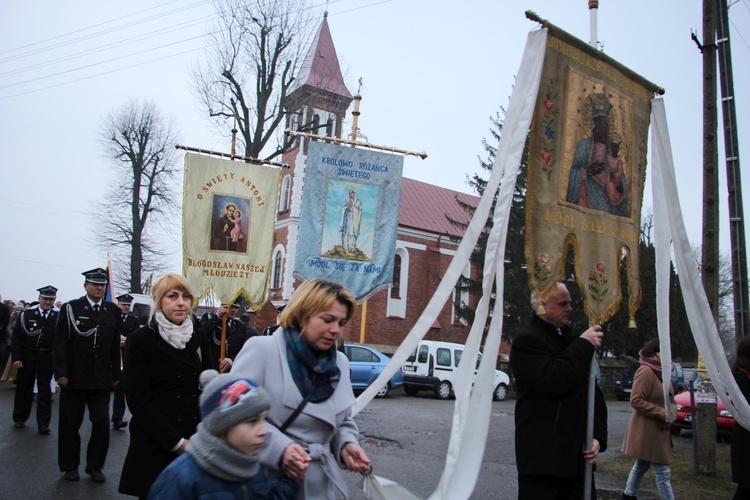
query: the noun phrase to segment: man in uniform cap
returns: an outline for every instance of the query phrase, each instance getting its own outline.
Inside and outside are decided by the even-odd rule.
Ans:
[[[17,369],[16,388],[13,416],[15,428],[23,428],[31,413],[34,384],[36,379],[38,390],[36,418],[39,434],[50,434],[51,404],[51,381],[53,373],[53,364],[52,351],[55,331],[59,310],[54,305],[57,289],[53,286],[49,285],[39,289],[39,304],[20,313],[12,333],[11,344],[11,353],[13,365]]]
[[[121,375],[120,334],[121,325],[119,308],[113,303],[103,300],[107,283],[107,273],[104,269],[99,268],[84,272],[86,295],[64,304],[61,311],[55,334],[54,351],[54,373],[61,388],[59,417],[58,464],[66,480],[75,481],[80,479],[78,469],[80,462],[80,427],[87,407],[92,426],[91,435],[87,449],[85,472],[91,476],[94,482],[105,482],[105,477],[102,471],[108,451],[109,441],[109,403],[110,391],[119,383]]]
[[[124,349],[126,337],[132,332],[140,328],[138,318],[130,312],[133,300],[133,296],[126,294],[116,297],[118,307],[121,312],[120,323],[121,321],[120,342],[120,349]],[[121,429],[127,427],[127,422],[123,419],[126,407],[125,396],[122,382],[115,388],[113,397],[112,420],[112,425],[113,429]]]

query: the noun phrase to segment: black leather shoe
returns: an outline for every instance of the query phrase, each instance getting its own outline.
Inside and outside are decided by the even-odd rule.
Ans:
[[[43,435],[47,435],[50,434],[50,430],[49,427],[45,426],[43,426],[39,428],[38,432]]]
[[[68,481],[78,481],[81,479],[77,470],[68,470],[70,471],[66,471],[64,475],[64,479]]]
[[[25,427],[25,423],[23,422],[14,422],[14,427],[17,428],[23,428]]]
[[[114,420],[112,425],[113,429],[122,429],[126,427],[127,427],[128,423],[127,421],[121,420]]]
[[[93,482],[102,483],[106,481],[106,478],[100,469],[91,469],[87,468],[85,472],[89,475],[91,476]]]

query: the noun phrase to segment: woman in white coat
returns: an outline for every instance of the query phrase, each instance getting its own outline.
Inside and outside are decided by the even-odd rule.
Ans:
[[[319,279],[311,279],[304,282],[295,292],[280,318],[281,327],[270,336],[256,336],[249,339],[235,360],[231,373],[252,379],[267,390],[273,402],[268,415],[270,437],[260,455],[261,461],[268,466],[279,470],[294,480],[300,481],[297,497],[309,499],[348,498],[347,487],[340,470],[342,466],[356,472],[364,473],[370,470],[371,464],[365,452],[358,444],[358,429],[351,416],[351,408],[355,401],[351,385],[348,359],[336,349],[341,330],[354,314],[356,303],[350,292],[341,285]]]

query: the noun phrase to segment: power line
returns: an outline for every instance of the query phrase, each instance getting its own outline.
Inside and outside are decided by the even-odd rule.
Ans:
[[[199,48],[177,53],[128,66],[115,69],[64,82],[33,90],[18,93],[0,97],[0,100],[2,100],[38,92],[65,85],[71,84],[109,74],[127,70],[132,68],[175,57],[199,50],[204,47],[199,47]]]
[[[201,24],[205,21],[198,19],[184,22],[174,26],[161,29],[154,32],[139,35],[115,42],[109,43],[96,48],[87,49],[55,60],[50,60],[3,73],[0,73],[0,78],[24,72],[30,70],[37,69],[68,61],[114,48],[117,48],[135,42],[141,41],[158,36],[192,27],[197,24]]]
[[[0,60],[1,63],[32,55],[49,50],[117,31],[149,21],[190,9],[207,3],[211,3],[211,0],[206,0],[194,4],[169,11],[143,19],[128,23],[63,42],[50,46],[23,53]],[[138,15],[151,10],[157,9],[169,4],[176,2],[180,0],[173,0],[164,4],[111,20],[54,37],[41,41],[28,44],[24,46],[4,51],[0,51],[0,55],[21,50],[25,48],[31,47],[59,39],[68,37],[77,33],[86,31],[124,19]]]
[[[197,48],[168,55],[119,68],[35,89],[4,96],[0,96],[0,101],[90,79],[179,56],[206,48],[207,44]],[[145,50],[56,73],[45,75],[20,82],[8,84],[0,88],[8,88],[58,76],[115,61],[136,55],[191,41],[206,36],[205,34],[192,37]],[[36,50],[42,52],[54,48],[140,24],[144,22],[209,3],[212,0],[205,0],[141,20],[116,27],[47,48]],[[124,16],[92,26],[13,49],[8,50],[0,53],[5,54],[58,39],[108,24],[174,3],[179,0],[174,0],[155,7]],[[196,24],[201,21],[209,20],[216,16],[204,16],[196,19],[130,38],[142,40],[153,37],[158,33],[177,31],[179,26],[189,23]],[[36,69],[86,55],[85,51],[62,58],[57,61],[49,61],[27,68]],[[389,2],[391,0],[384,0],[337,13],[345,13]],[[94,49],[89,49],[87,53],[94,53],[106,50],[108,44]],[[109,46],[116,47],[123,45],[124,41],[110,43]],[[22,73],[22,70],[12,70],[1,75]],[[312,9],[321,7],[323,3],[305,8]],[[333,0],[329,3],[338,3],[345,0]],[[1,61],[10,60],[21,56],[14,56]]]
[[[108,59],[104,61],[101,61],[51,74],[30,79],[18,82],[0,86],[0,89],[5,89],[38,81],[94,67],[104,64],[120,60],[172,46],[192,41],[203,37],[205,35],[200,35],[174,42],[155,47]]]

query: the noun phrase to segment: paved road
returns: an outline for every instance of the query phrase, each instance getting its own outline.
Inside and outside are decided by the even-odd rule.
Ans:
[[[375,400],[357,416],[365,449],[375,465],[375,473],[398,482],[420,497],[425,498],[432,492],[442,471],[452,418],[452,402],[432,399],[425,393],[412,398],[397,390],[391,397]],[[14,385],[0,381],[0,469],[4,473],[0,485],[0,498],[33,499],[43,500],[52,498],[81,499],[101,499],[124,498],[116,492],[121,468],[129,441],[129,431],[112,431],[110,450],[104,470],[107,480],[104,484],[95,484],[81,471],[81,481],[72,483],[63,480],[57,466],[57,400],[53,404],[52,434],[45,436],[37,434],[33,415],[25,429],[14,429],[12,422]],[[515,499],[517,491],[513,438],[513,414],[515,401],[492,402],[492,415],[484,460],[472,499]],[[628,402],[609,401],[610,455],[618,452],[630,411]],[[358,487],[359,476],[346,472],[352,499],[365,499],[364,495]],[[84,447],[89,435],[88,421],[84,420],[82,431]],[[597,486],[617,488],[622,486],[601,484],[597,474]]]

